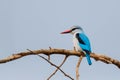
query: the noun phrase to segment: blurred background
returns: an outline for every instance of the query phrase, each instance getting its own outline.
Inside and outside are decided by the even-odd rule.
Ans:
[[[120,43],[120,35],[119,37],[120,31],[120,8],[120,1],[118,0],[63,0],[1,0],[0,3],[0,59],[1,59],[13,54],[25,51],[27,51],[26,49],[34,50],[41,49],[48,49],[50,45],[53,48],[61,48],[73,50],[72,36],[70,35],[62,35],[59,33],[69,28],[73,25],[80,25],[84,30],[87,35],[90,39],[92,48],[92,51],[96,53],[101,54],[107,55],[115,59],[116,59],[120,60],[120,51],[119,47]],[[4,64],[0,64],[0,75],[1,75],[0,79],[3,80],[46,80],[55,69],[55,68],[42,59],[37,56],[27,56],[20,59],[10,62]],[[97,63],[93,58],[92,61],[92,66],[88,66],[86,59],[83,59],[81,64],[80,67],[80,79],[83,80],[118,80],[120,77],[120,71],[116,66],[108,64],[103,63],[99,61]],[[67,73],[74,78],[76,77],[75,72],[76,65],[78,60],[78,57],[72,56],[71,57],[70,56],[62,67],[63,70]],[[59,65],[64,58],[64,56],[60,55],[52,55],[51,57],[51,61],[56,64]],[[66,77],[59,71],[50,79],[53,80],[70,80],[70,79]]]

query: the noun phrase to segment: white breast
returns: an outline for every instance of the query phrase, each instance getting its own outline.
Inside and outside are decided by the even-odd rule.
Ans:
[[[73,43],[76,51],[81,51],[83,49],[80,48],[79,43],[76,37],[76,34],[74,34],[73,37]]]

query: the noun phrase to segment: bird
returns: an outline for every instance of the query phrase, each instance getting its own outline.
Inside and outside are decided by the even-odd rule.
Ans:
[[[75,25],[76,26],[72,26],[69,30],[64,30],[66,31],[61,32],[61,34],[65,34],[69,33],[73,35],[73,43],[76,51],[82,52],[81,51],[85,54],[85,56],[89,65],[92,65],[91,58],[90,60],[91,47],[89,39],[84,32],[81,26]]]

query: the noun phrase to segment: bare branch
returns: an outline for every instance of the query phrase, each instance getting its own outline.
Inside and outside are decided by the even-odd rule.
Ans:
[[[80,56],[78,62],[76,66],[76,80],[79,80],[79,75],[80,77],[79,72],[79,67],[82,60],[83,56]]]
[[[50,49],[52,50],[46,49],[41,49],[39,50],[33,50],[32,52],[28,51],[14,54],[10,56],[0,60],[0,63],[4,63],[14,60],[21,58],[25,56],[32,55],[43,54],[47,55],[58,54],[63,55],[74,56],[78,56],[78,57],[82,55],[84,56],[85,55],[81,53],[83,52],[77,52],[73,50],[58,49]],[[90,56],[96,60],[98,61],[98,60],[108,64],[113,64],[119,68],[120,68],[120,61],[117,60],[104,55],[97,54],[93,53],[91,53]]]
[[[64,75],[72,80],[75,80],[73,78],[68,75],[62,70],[61,71],[60,67],[57,66],[42,56],[38,55],[38,56],[42,58],[52,65],[53,66],[60,70]],[[48,78],[47,80],[49,80]]]
[[[49,80],[54,74],[55,76],[55,74],[60,68],[64,63],[66,60],[68,56],[66,55],[63,61],[58,67],[50,76],[51,77],[47,77],[49,78],[46,80]]]
[[[51,62],[50,61],[48,57],[48,60],[44,57],[38,54],[37,56],[38,56],[45,60],[53,66],[57,68],[53,74],[46,80],[48,80],[59,70],[66,76],[72,80],[75,80],[73,78],[68,75],[62,70],[60,68],[64,63],[66,60],[68,56],[66,55],[63,61],[60,65],[61,66],[57,66]],[[29,49],[26,49],[32,53],[35,53]]]
[[[48,55],[48,60],[50,60],[50,54]],[[50,52],[52,48],[51,47],[48,48],[50,49]],[[51,52],[50,53],[51,53]]]

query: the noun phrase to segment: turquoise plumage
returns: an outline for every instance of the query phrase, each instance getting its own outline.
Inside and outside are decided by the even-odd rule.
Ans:
[[[73,34],[73,40],[74,46],[76,50],[77,51],[81,51],[81,49],[84,53],[86,57],[88,64],[91,65],[92,63],[90,58],[91,48],[90,42],[88,38],[85,34],[83,30],[80,26],[73,26],[73,28],[72,26],[70,30],[67,30],[61,33],[62,34],[70,33]]]
[[[83,33],[76,33],[76,37],[78,41],[78,44],[80,47],[85,53],[85,55],[87,59],[89,65],[93,64],[92,63],[90,57],[91,49],[90,42],[87,36],[82,32]]]

